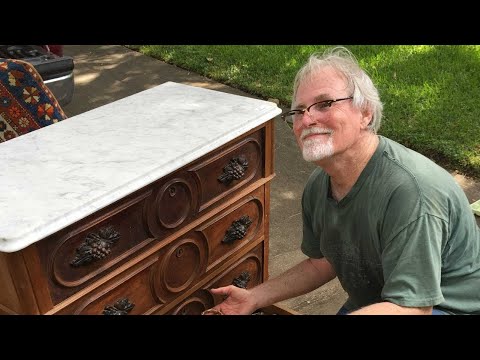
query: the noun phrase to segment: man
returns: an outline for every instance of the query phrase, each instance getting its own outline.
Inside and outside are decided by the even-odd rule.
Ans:
[[[259,308],[309,292],[338,277],[349,298],[338,314],[385,314],[480,313],[480,232],[465,195],[449,173],[420,154],[377,134],[381,122],[382,106],[377,90],[369,77],[359,66],[352,54],[346,48],[336,48],[322,55],[313,54],[297,75],[294,84],[292,110],[281,116],[291,124],[304,159],[319,166],[309,178],[302,197],[303,223],[303,239],[301,248],[308,258],[279,276],[251,289],[245,289],[229,286],[210,290],[213,294],[222,295],[227,299],[213,308],[225,314],[249,314]]]

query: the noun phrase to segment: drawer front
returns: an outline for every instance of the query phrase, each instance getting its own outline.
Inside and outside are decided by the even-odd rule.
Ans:
[[[133,195],[121,203],[112,205],[103,210],[36,244],[43,269],[48,275],[48,282],[53,303],[58,303],[119,266],[133,254],[142,249],[153,244],[153,239],[145,224],[144,207],[151,190]]]
[[[196,229],[199,232],[208,240],[209,253],[208,262],[208,269],[215,267],[225,259],[263,233],[264,220],[264,187],[262,186],[251,193],[247,196],[236,203],[224,212],[216,216]]]
[[[263,137],[264,129],[262,129],[244,138],[225,149],[221,150],[215,154],[189,168],[189,171],[194,174],[198,186],[199,212],[207,208],[220,199],[232,193],[245,185],[263,177],[263,155],[264,141]]]
[[[171,301],[203,278],[212,270],[246,245],[263,236],[263,216],[264,186],[256,190],[230,207],[224,213],[220,214],[161,249],[158,269],[155,273],[155,288],[158,298],[165,302]]]
[[[161,302],[155,295],[152,281],[153,275],[157,268],[158,259],[158,255],[153,255],[136,264],[132,268],[109,281],[93,291],[79,300],[55,313],[56,314],[111,315],[145,314],[150,309],[161,306]]]
[[[216,288],[229,285],[235,285],[244,288],[251,288],[261,283],[263,276],[263,243],[260,244],[236,262],[221,274],[194,293],[172,309],[166,314],[175,315],[199,315],[204,311],[223,301],[222,297],[210,293],[207,289]]]

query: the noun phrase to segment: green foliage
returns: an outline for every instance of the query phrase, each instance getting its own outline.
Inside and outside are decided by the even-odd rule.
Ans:
[[[480,46],[364,46],[348,46],[378,87],[384,106],[384,117],[380,133],[416,150],[435,160],[451,170],[457,170],[476,177],[480,176],[480,79]],[[237,88],[262,98],[278,98],[282,106],[290,106],[293,78],[312,52],[324,50],[328,46],[318,45],[286,45],[210,46],[194,45],[172,46],[150,45],[134,47],[140,52]]]

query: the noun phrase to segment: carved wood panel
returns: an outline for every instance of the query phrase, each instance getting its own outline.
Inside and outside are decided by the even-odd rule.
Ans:
[[[155,270],[159,255],[155,254],[138,263],[128,270],[122,273],[85,296],[74,303],[58,312],[58,314],[81,314],[96,315],[119,314],[129,315],[142,314],[147,313],[150,309],[159,307],[163,304],[154,293],[152,283],[153,274]]]
[[[139,194],[134,194],[122,202],[114,204],[95,214],[36,244],[42,265],[46,274],[48,274],[48,281],[53,302],[57,303],[65,299],[84,287],[100,276],[104,275],[121,265],[129,256],[153,242],[147,227],[143,212],[146,198],[150,195],[150,191],[144,191]]]
[[[208,269],[216,266],[227,257],[247,244],[263,232],[263,213],[264,191],[263,186],[236,203],[231,207],[197,228],[208,240],[209,252],[208,265]],[[249,224],[244,226],[243,224]]]
[[[167,314],[174,315],[198,315],[207,309],[211,308],[214,304],[213,298],[209,291],[204,290],[200,290],[193,295],[189,297],[179,305]]]
[[[201,277],[205,274],[208,255],[208,248],[207,241],[201,233],[190,232],[162,249],[159,253],[159,260],[153,272],[153,284],[154,290],[158,298],[165,302],[169,301],[189,287]]]
[[[262,177],[263,152],[262,150],[261,131],[257,131],[249,136],[214,156],[188,169],[195,175],[199,191],[199,210],[201,211],[208,207],[221,198],[231,193],[244,185]],[[227,176],[230,172],[233,176]]]
[[[152,194],[147,201],[144,211],[148,223],[148,227],[150,231],[157,240],[161,240],[189,223],[197,216],[198,210],[198,192],[196,183],[192,176],[186,171],[181,170],[168,177],[159,181],[152,185]]]
[[[229,285],[237,285],[239,279],[243,279],[248,278],[245,284],[245,288],[251,288],[261,283],[263,275],[263,243],[261,243],[229,267],[220,275],[216,277],[205,285],[202,289],[198,290],[181,302],[166,314],[177,315],[199,315],[204,311],[223,301],[222,296],[212,295],[208,289],[212,288],[216,288]]]
[[[215,288],[230,285],[246,288],[251,288],[261,283],[263,274],[263,242],[254,248],[251,252],[244,256],[223,272],[223,275],[209,283],[205,288]],[[216,303],[223,300],[214,296]]]

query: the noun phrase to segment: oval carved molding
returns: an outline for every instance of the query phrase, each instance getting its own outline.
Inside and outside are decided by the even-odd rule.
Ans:
[[[189,183],[183,179],[176,178],[168,182],[161,188],[156,197],[155,204],[156,213],[158,222],[164,227],[168,229],[172,229],[177,227],[184,222],[187,217],[191,212],[193,207],[193,198],[192,189]]]
[[[67,232],[60,238],[48,257],[47,266],[49,275],[54,282],[67,288],[71,288],[79,286],[87,282],[98,275],[111,268],[131,254],[149,243],[149,241],[144,241],[132,247],[127,248],[122,239],[111,233],[102,235],[99,230],[109,228],[116,217],[121,216],[124,212],[136,207],[141,210],[143,208],[147,198],[151,195],[151,190],[144,192],[124,203],[98,216],[95,220],[76,227],[71,231]],[[76,250],[86,244],[87,238],[91,234],[97,234],[87,242],[97,243],[94,239],[101,240],[108,240],[107,243],[98,242],[102,249],[97,249],[107,257],[104,257],[100,254],[89,261],[80,263],[76,266],[72,264],[77,258]],[[123,234],[118,222],[113,228],[116,233]],[[121,256],[117,254],[113,257],[108,256],[109,251],[121,252]],[[147,232],[147,227],[144,220],[143,230]],[[101,224],[106,219],[111,219],[108,223]],[[79,235],[83,233],[81,237]]]
[[[185,225],[197,213],[198,193],[195,182],[189,173],[185,172],[180,172],[169,180],[164,180],[153,186],[154,190],[152,195],[145,204],[144,211],[144,216],[150,234],[156,238],[161,238],[174,231],[179,227]]]
[[[166,302],[185,290],[196,280],[205,273],[208,259],[208,246],[206,238],[202,234],[196,233],[190,233],[179,240],[174,242],[161,251],[157,265],[152,268],[152,286],[156,295],[161,302]]]
[[[178,306],[170,313],[173,315],[200,315],[204,311],[210,308],[214,305],[213,298],[208,290],[200,290],[192,296],[188,298]]]
[[[213,287],[218,287],[230,285],[234,285],[238,287],[249,287],[254,286],[262,282],[262,258],[260,249],[257,249],[249,253],[230,266],[224,273],[221,278],[218,279],[213,282],[214,286],[210,285],[208,288]]]

